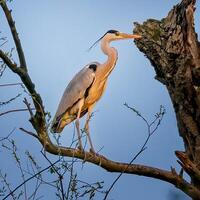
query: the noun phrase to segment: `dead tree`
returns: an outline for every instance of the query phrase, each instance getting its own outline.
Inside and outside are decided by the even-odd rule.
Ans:
[[[141,34],[143,38],[140,42],[136,42],[137,47],[147,56],[154,68],[156,73],[156,79],[166,86],[170,96],[176,114],[177,124],[180,135],[183,139],[185,147],[185,153],[176,152],[177,157],[180,159],[179,163],[185,171],[191,178],[193,185],[200,190],[200,47],[195,30],[194,22],[195,0],[183,0],[180,4],[174,7],[169,13],[167,17],[159,21],[149,19],[141,25],[136,23],[134,31]]]
[[[159,21],[150,19],[145,22],[141,25],[136,23],[134,32],[142,35],[142,39],[136,42],[137,47],[148,57],[156,72],[156,79],[166,86],[174,106],[180,135],[183,139],[185,146],[185,152],[176,151],[176,155],[179,163],[183,169],[191,178],[191,183],[184,178],[183,173],[178,174],[174,168],[169,171],[153,167],[136,164],[118,162],[110,160],[101,155],[94,155],[89,152],[83,152],[77,149],[55,145],[51,141],[49,137],[45,118],[46,114],[40,94],[36,91],[35,86],[31,79],[28,72],[28,68],[19,37],[11,13],[6,4],[5,0],[0,0],[0,4],[4,12],[14,40],[19,59],[19,64],[15,63],[8,57],[6,53],[0,50],[0,58],[11,70],[19,76],[30,94],[36,111],[34,113],[27,102],[27,107],[30,112],[30,122],[36,132],[31,135],[36,137],[43,146],[46,151],[52,154],[74,157],[81,159],[99,166],[111,172],[120,172],[149,177],[161,180],[172,184],[193,199],[200,200],[200,108],[200,47],[194,27],[194,22],[195,0],[184,0],[170,11],[167,17]]]

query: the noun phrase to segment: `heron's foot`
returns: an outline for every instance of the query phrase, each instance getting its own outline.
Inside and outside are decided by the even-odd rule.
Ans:
[[[93,156],[100,158],[99,159],[99,166],[101,166],[102,162],[102,158],[104,158],[104,157],[94,151],[95,150],[90,149],[90,153],[94,155]]]
[[[91,154],[92,154],[99,157],[106,158],[100,154],[98,154],[98,153],[93,150],[95,149],[90,148],[90,150],[89,150]]]
[[[84,149],[82,145],[78,145],[78,149],[82,152],[84,152]]]
[[[95,148],[90,148],[89,152],[90,150],[90,154],[91,153],[95,155],[97,155],[94,149]]]

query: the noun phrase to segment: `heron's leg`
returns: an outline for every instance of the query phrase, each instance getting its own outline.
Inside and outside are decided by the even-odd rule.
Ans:
[[[88,138],[90,146],[91,146],[91,150],[94,154],[95,152],[92,142],[90,135],[89,128],[89,123],[91,116],[94,105],[93,105],[88,108],[88,112],[85,125],[85,128],[84,128]]]
[[[79,106],[78,111],[77,117],[75,122],[77,131],[78,139],[79,146],[77,147],[81,150],[83,150],[83,146],[81,140],[81,135],[80,131],[79,120],[81,112],[82,107],[84,103],[84,99],[81,99],[78,104],[78,108]]]

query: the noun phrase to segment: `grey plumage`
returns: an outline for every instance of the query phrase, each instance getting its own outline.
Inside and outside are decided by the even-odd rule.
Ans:
[[[138,39],[142,37],[138,35],[127,34],[118,32],[114,30],[110,30],[103,35],[95,44],[101,40],[101,47],[103,51],[108,57],[107,61],[105,63],[101,64],[97,62],[94,62],[87,65],[75,75],[66,88],[59,104],[58,108],[53,121],[51,130],[54,132],[60,133],[66,125],[75,120],[76,120],[76,125],[79,145],[79,149],[83,150],[79,125],[79,118],[87,113],[87,117],[85,125],[85,130],[87,134],[91,148],[91,151],[94,152],[94,147],[93,147],[89,132],[89,121],[93,108],[96,103],[101,97],[106,87],[108,77],[112,71],[115,66],[117,59],[117,51],[115,48],[108,46],[111,41],[122,39]]]
[[[95,74],[94,70],[89,68],[90,64],[86,66],[80,71],[79,71],[69,83],[67,87],[64,92],[63,96],[62,97],[56,113],[55,116],[55,120],[58,121],[65,113],[70,111],[70,110],[73,106],[75,107],[77,103],[80,99],[84,98],[86,92],[91,86],[95,78]],[[72,117],[66,125],[72,121],[76,118],[76,115],[74,115],[78,112],[74,112],[76,113],[71,113]],[[95,63],[95,65],[99,65],[99,63]],[[62,131],[61,129],[59,132]]]

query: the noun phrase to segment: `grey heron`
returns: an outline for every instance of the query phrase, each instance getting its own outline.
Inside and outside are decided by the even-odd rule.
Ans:
[[[91,139],[89,129],[89,121],[94,107],[96,103],[101,97],[105,91],[106,85],[108,78],[115,66],[118,56],[117,50],[113,47],[109,47],[109,43],[116,40],[125,39],[138,39],[142,36],[135,34],[128,34],[124,33],[114,30],[109,30],[96,42],[95,42],[93,46],[98,42],[101,41],[101,48],[104,54],[107,55],[107,59],[105,63],[101,64],[97,62],[93,62],[87,65],[75,75],[73,79],[69,83],[65,90],[60,102],[56,113],[52,123],[51,131],[55,133],[60,133],[64,128],[68,124],[75,120],[75,124],[77,130],[79,149],[83,151],[83,146],[81,140],[81,136],[79,124],[79,119],[87,113],[84,129],[86,133],[92,152],[95,152]]]

